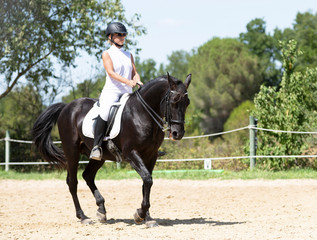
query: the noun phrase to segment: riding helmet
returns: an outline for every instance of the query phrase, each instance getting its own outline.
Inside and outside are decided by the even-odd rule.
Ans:
[[[123,33],[127,34],[128,33],[126,28],[122,23],[118,22],[112,22],[114,23],[110,23],[107,27],[106,32],[106,34],[107,38],[110,34],[119,33]]]

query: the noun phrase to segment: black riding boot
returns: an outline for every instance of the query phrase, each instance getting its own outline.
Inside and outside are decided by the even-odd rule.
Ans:
[[[92,150],[90,155],[90,159],[97,160],[101,160],[103,154],[101,146],[107,129],[107,121],[104,121],[98,114],[98,118],[97,116],[94,132],[94,146]]]

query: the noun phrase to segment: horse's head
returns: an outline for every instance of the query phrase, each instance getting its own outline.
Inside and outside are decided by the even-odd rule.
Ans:
[[[170,88],[168,99],[166,118],[170,126],[170,138],[174,140],[179,140],[183,138],[185,132],[184,128],[185,120],[185,113],[187,108],[190,103],[188,96],[187,90],[190,84],[191,80],[191,74],[188,75],[184,83],[174,78],[167,74],[167,76]]]

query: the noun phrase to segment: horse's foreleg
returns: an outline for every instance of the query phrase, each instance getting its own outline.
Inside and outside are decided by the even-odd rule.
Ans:
[[[136,151],[133,150],[129,156],[128,157],[129,160],[131,165],[141,177],[143,181],[142,191],[143,193],[143,199],[141,204],[141,208],[137,209],[136,214],[135,212],[134,218],[136,223],[141,223],[145,220],[146,223],[148,227],[158,226],[157,225],[157,223],[151,218],[149,214],[150,202],[150,193],[153,182],[152,178],[151,171],[148,170],[143,161]]]
[[[100,193],[95,184],[95,177],[97,172],[100,168],[103,165],[104,161],[97,161],[93,160],[91,161],[90,161],[85,170],[83,173],[83,177],[88,185],[96,200],[96,203],[98,207],[97,214],[97,216],[100,221],[100,222],[105,223],[107,219],[106,216],[106,211],[105,204],[104,206],[105,201],[103,197]]]

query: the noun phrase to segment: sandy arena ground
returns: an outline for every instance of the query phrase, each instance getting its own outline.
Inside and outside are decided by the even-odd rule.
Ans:
[[[104,224],[97,222],[92,225],[83,225],[76,219],[73,203],[65,181],[57,180],[34,181],[0,180],[0,239],[38,239],[42,240],[51,239],[57,240],[72,239],[130,239],[187,239],[217,239],[221,240],[250,239],[284,239],[297,240],[317,239],[317,180],[278,180],[274,181],[258,180],[228,180],[224,181],[216,180],[197,181],[179,180],[154,180],[151,197],[151,216],[156,219],[160,226],[156,228],[147,229],[144,224],[140,225],[134,224],[132,216],[141,203],[141,180],[124,180],[116,181],[102,180],[97,182],[100,191],[106,199],[108,223]],[[79,181],[78,192],[82,207],[86,215],[97,221],[95,214],[97,209],[94,198],[83,181]]]

